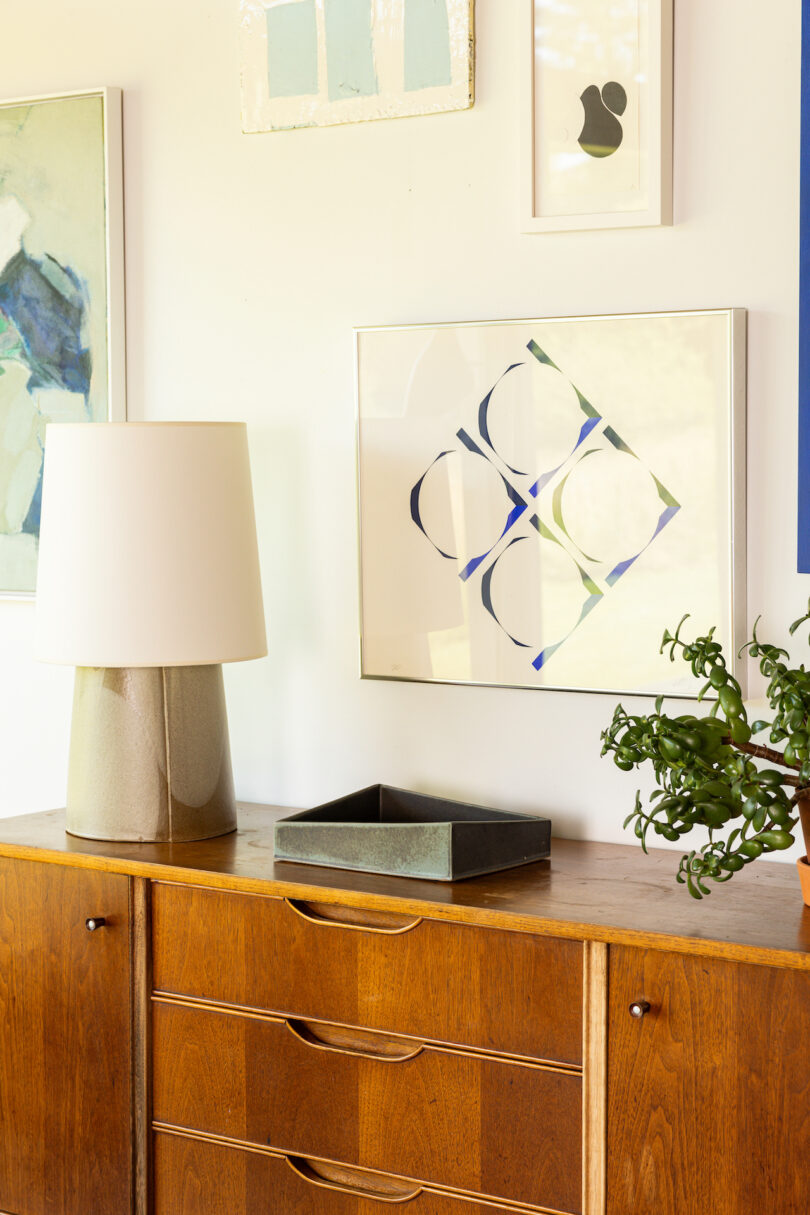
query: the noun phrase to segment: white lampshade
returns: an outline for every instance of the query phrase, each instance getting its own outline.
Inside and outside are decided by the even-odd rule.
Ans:
[[[242,423],[165,423],[50,424],[46,432],[36,618],[36,656],[44,661],[87,667],[142,667],[191,666],[253,659],[267,653],[246,428]]]

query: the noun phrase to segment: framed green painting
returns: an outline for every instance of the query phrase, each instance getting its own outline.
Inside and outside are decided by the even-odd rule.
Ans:
[[[49,422],[123,420],[125,414],[122,160],[120,89],[103,88],[0,103],[0,595],[30,596],[35,592],[45,430]]]

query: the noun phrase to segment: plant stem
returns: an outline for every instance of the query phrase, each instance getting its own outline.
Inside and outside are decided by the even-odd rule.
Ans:
[[[737,750],[755,757],[767,760],[782,766],[798,770],[801,766],[797,763],[789,763],[781,752],[771,748],[757,744],[749,743],[735,743],[729,736],[724,740],[726,744]],[[786,778],[785,783],[792,783],[791,778]]]

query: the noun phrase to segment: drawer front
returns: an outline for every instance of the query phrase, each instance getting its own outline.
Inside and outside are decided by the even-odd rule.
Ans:
[[[504,1060],[459,1053],[377,1035],[352,1035],[328,1025],[265,1019],[156,1001],[154,1007],[154,1117],[157,1122],[269,1147],[283,1153],[338,1161],[361,1168],[413,1178],[449,1188],[572,1213],[581,1211],[581,1077]]]
[[[325,1020],[504,1053],[577,1065],[582,1063],[582,943],[425,919],[358,913],[344,908],[294,904],[288,900],[156,883],[153,892],[154,990],[302,1017]],[[363,921],[348,923],[331,917],[354,914]]]
[[[426,1190],[417,1184],[349,1170],[299,1158],[275,1157],[218,1144],[157,1132],[154,1142],[154,1215],[356,1215],[389,1215],[393,1206],[404,1215],[514,1215],[517,1209],[481,1204],[473,1200]]]

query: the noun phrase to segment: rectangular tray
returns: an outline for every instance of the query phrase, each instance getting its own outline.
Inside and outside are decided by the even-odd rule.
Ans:
[[[551,820],[448,801],[379,784],[278,821],[275,826],[275,854],[277,859],[340,868],[445,881],[453,881],[509,868],[549,857]]]

